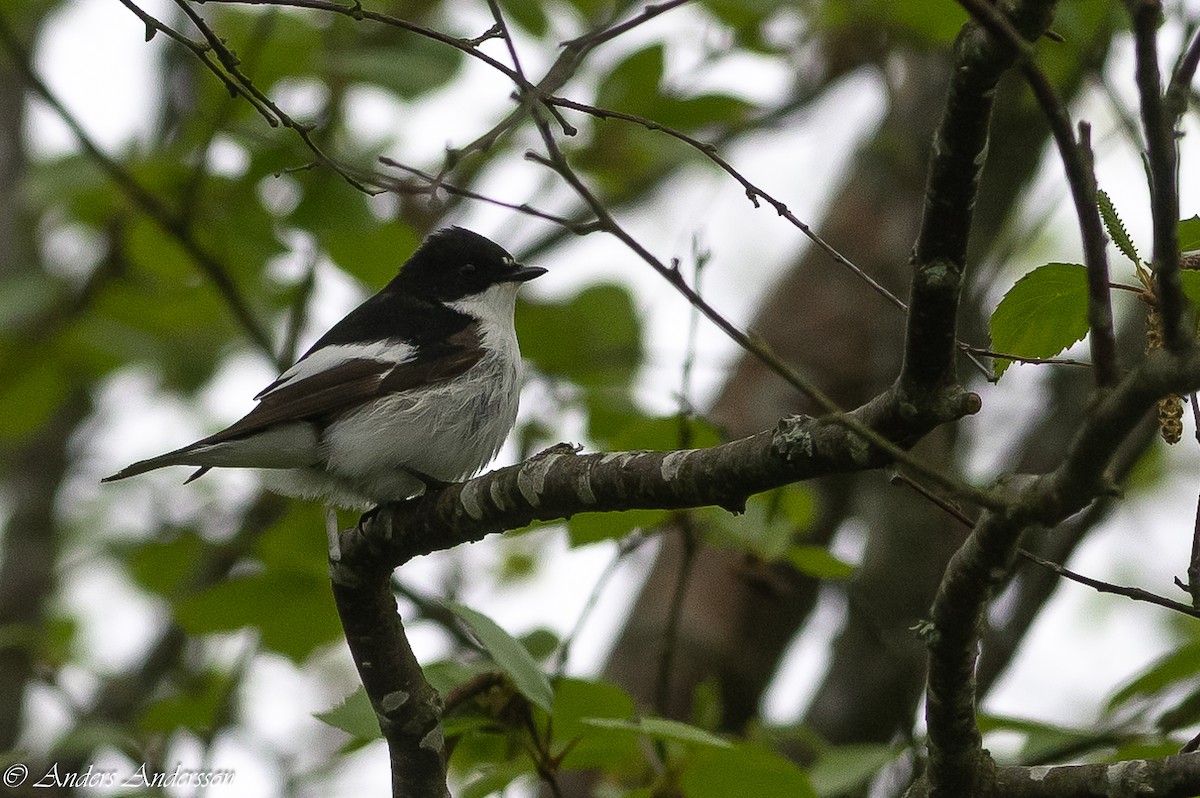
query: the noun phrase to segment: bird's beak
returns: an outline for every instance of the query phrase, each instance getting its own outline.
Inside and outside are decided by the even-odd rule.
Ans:
[[[524,282],[535,278],[547,272],[547,268],[515,264],[515,268],[505,277],[505,281],[518,282]]]

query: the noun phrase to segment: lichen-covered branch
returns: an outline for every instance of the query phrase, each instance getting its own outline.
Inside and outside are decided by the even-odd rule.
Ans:
[[[739,511],[750,495],[817,476],[878,468],[891,460],[888,455],[833,419],[796,416],[781,421],[775,428],[729,443],[705,449],[581,454],[566,446],[555,447],[521,464],[503,468],[412,501],[383,506],[358,527],[343,533],[341,569],[353,570],[367,563],[391,569],[414,557],[480,539],[493,532],[521,527],[534,521],[567,518],[577,513],[645,509],[673,509],[716,505]],[[851,414],[868,427],[902,447],[910,446],[935,426],[978,410],[978,396],[958,390],[950,392],[931,408],[919,409],[900,403],[892,389]],[[987,504],[990,497],[982,490],[969,498]]]

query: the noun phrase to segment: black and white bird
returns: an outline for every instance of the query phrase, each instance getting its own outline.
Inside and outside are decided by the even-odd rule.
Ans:
[[[393,280],[331,328],[297,362],[255,397],[258,406],[228,428],[171,452],[130,465],[102,481],[120,480],[166,466],[183,465],[199,467],[188,482],[214,467],[263,468],[267,487],[282,493],[359,509],[416,496],[428,485],[471,477],[495,456],[515,422],[521,382],[521,359],[514,327],[515,300],[519,287],[547,270],[518,263],[502,247],[471,231],[453,226],[430,235],[403,266]]]

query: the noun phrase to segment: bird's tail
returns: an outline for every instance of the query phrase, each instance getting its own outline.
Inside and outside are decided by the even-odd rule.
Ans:
[[[140,475],[160,468],[177,465],[201,465],[188,456],[193,453],[193,447],[189,446],[178,450],[134,463],[109,476],[104,477],[100,481],[104,484]],[[211,469],[211,466],[202,466],[186,480],[184,485],[198,478]]]

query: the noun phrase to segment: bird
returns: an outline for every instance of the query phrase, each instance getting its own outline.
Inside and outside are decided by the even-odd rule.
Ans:
[[[516,295],[522,284],[547,272],[545,268],[520,264],[503,248],[485,237],[461,227],[447,227],[428,236],[383,289],[360,304],[316,341],[295,363],[254,397],[258,404],[242,418],[222,430],[173,451],[134,463],[101,481],[114,482],[172,465],[198,467],[185,484],[215,467],[260,469],[269,490],[358,510],[415,497],[428,489],[473,476],[495,457],[515,423],[522,380],[522,362],[514,325]]]

